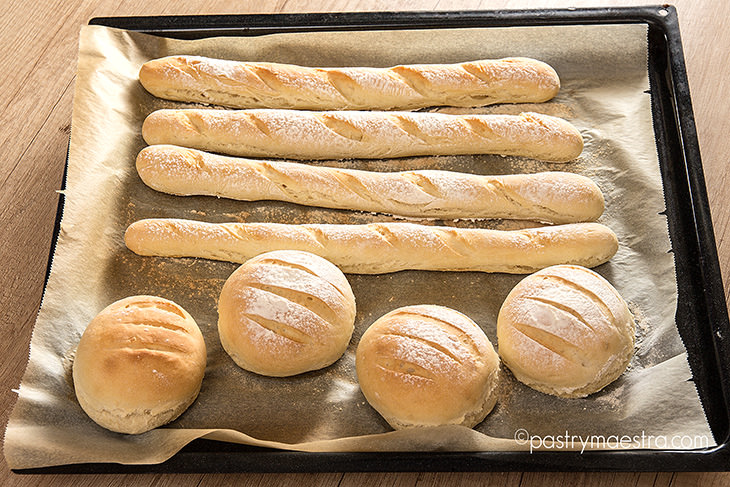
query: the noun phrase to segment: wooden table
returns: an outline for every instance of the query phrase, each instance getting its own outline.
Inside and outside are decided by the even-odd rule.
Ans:
[[[44,277],[51,241],[69,134],[79,30],[91,17],[166,14],[306,12],[382,10],[456,10],[645,5],[645,0],[552,2],[541,0],[400,0],[367,2],[363,0],[258,1],[198,0],[183,1],[41,0],[32,4],[20,1],[5,2],[0,19],[0,43],[5,51],[0,82],[0,180],[0,321],[2,325],[0,411],[3,429],[16,396],[12,389],[18,386],[27,361],[28,345],[42,295]],[[718,486],[730,484],[730,473],[620,473],[410,473],[376,474],[336,473],[322,474],[114,475],[13,475],[3,459],[0,469],[0,485],[146,485],[205,486],[233,484],[248,485],[338,485],[506,485],[682,486],[689,485]],[[690,85],[725,287],[730,289],[730,243],[725,238],[730,230],[730,205],[726,204],[724,191],[730,179],[730,165],[726,164],[730,148],[730,107],[726,98],[730,85],[725,69],[730,63],[730,29],[726,27],[727,10],[721,0],[678,0],[675,4],[678,9]]]

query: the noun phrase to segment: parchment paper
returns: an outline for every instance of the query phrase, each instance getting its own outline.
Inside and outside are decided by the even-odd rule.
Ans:
[[[12,469],[84,462],[154,463],[163,461],[197,437],[308,451],[481,450],[585,449],[574,438],[595,438],[586,448],[690,448],[714,445],[674,322],[677,292],[652,125],[648,90],[646,26],[612,25],[281,34],[249,38],[226,38],[191,41],[170,40],[96,26],[82,27],[74,106],[65,208],[51,274],[33,335],[29,362],[5,436],[4,453]],[[216,301],[222,285],[237,265],[203,260],[140,257],[125,249],[122,234],[129,223],[147,217],[181,217],[215,222],[248,221],[361,223],[393,219],[386,215],[322,209],[272,202],[245,203],[205,197],[176,197],[155,192],[143,185],[134,168],[135,155],[144,147],[140,124],[154,109],[187,105],[159,100],[146,93],[137,80],[138,67],[148,59],[180,53],[319,66],[387,66],[404,63],[455,62],[509,56],[530,56],[552,64],[563,80],[557,99],[541,105],[506,105],[474,109],[439,109],[446,112],[518,113],[529,109],[567,118],[583,132],[586,150],[576,162],[561,165],[501,156],[425,157],[380,161],[328,161],[311,163],[376,170],[435,168],[485,174],[569,170],[592,177],[605,193],[607,208],[601,220],[616,232],[621,246],[617,256],[597,269],[628,301],[637,318],[637,350],[628,371],[602,391],[584,399],[562,399],[538,393],[517,382],[505,368],[496,408],[477,428],[449,427],[392,432],[359,392],[354,367],[354,352],[362,332],[380,315],[403,305],[429,303],[449,306],[472,317],[496,345],[496,317],[505,295],[525,276],[494,274],[408,271],[378,276],[348,275],[358,306],[355,334],[343,358],[326,369],[289,378],[265,378],[239,369],[221,348],[216,329]],[[95,314],[113,301],[134,294],[156,294],[176,301],[193,315],[204,333],[209,358],[200,398],[180,418],[167,426],[136,437],[111,433],[93,423],[77,405],[71,379],[72,354],[85,327]],[[428,221],[433,224],[514,228],[532,225],[522,221]],[[678,434],[695,438],[694,443],[668,444]],[[663,438],[664,442],[638,442],[639,436]],[[573,436],[573,443],[558,444],[557,435]],[[629,443],[613,441],[621,436],[632,437]]]

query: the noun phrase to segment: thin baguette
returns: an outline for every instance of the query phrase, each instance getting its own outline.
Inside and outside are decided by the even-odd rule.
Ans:
[[[519,115],[457,115],[415,112],[365,112],[361,111],[315,112],[291,110],[265,110],[163,109],[151,113],[143,123],[142,134],[148,145],[168,144],[245,157],[267,157],[301,159],[387,158],[433,155],[495,154],[522,156],[553,162],[566,162],[576,158],[584,148],[581,133],[568,122],[560,118],[534,113],[523,113]]]
[[[136,168],[144,183],[158,191],[178,195],[207,195],[247,201],[276,200],[315,206],[385,213],[403,216],[444,218],[501,218],[531,220],[550,223],[569,223],[597,220],[605,209],[602,192],[589,178],[571,173],[551,172],[497,176],[487,176],[430,170],[387,173],[333,168],[278,161],[268,161],[228,157],[175,146],[159,145],[145,147],[136,159]]]
[[[508,58],[496,60],[482,60],[457,64],[435,64],[405,65],[386,68],[353,67],[339,68],[315,68],[284,64],[234,61],[192,56],[172,56],[145,62],[139,72],[140,83],[153,95],[166,99],[187,102],[198,102],[238,108],[270,108],[320,110],[412,109],[433,106],[480,106],[497,103],[539,103],[553,98],[560,89],[560,81],[554,69],[542,62],[527,58]]]
[[[556,264],[571,264],[592,267],[606,262],[616,253],[618,246],[616,235],[608,228],[598,223],[582,223],[509,231],[453,228],[403,223],[376,223],[363,225],[248,223],[225,223],[219,224],[177,219],[149,219],[138,221],[129,226],[125,234],[127,248],[140,255],[170,257],[194,257],[240,263],[266,251],[290,249],[312,252],[332,262],[344,272],[362,274],[378,274],[410,269],[448,271],[474,271],[525,274]]]

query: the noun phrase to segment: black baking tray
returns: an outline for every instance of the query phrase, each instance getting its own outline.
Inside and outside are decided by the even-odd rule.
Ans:
[[[16,473],[127,473],[150,472],[305,472],[394,471],[724,471],[730,469],[730,328],[692,109],[676,9],[668,5],[644,7],[530,10],[338,13],[119,17],[92,18],[89,23],[174,38],[193,39],[214,36],[251,36],[283,32],[484,27],[640,23],[648,26],[649,72],[654,126],[665,193],[669,231],[676,263],[679,295],[676,321],[687,350],[694,381],[718,447],[691,451],[651,450],[574,452],[564,451],[535,452],[451,452],[317,453],[276,450],[205,440],[194,441],[164,463],[151,465],[87,464],[20,470]],[[61,197],[54,239],[57,235],[63,202]]]

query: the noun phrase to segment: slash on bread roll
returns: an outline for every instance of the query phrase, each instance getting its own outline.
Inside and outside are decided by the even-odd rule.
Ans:
[[[363,334],[356,350],[356,371],[360,387],[367,400],[393,428],[399,429],[408,427],[456,424],[472,427],[482,421],[495,405],[499,371],[499,358],[487,336],[470,318],[450,308],[432,305],[400,307],[378,319]]]
[[[604,198],[596,184],[585,176],[564,172],[488,176],[430,170],[387,173],[314,166],[296,163],[228,157],[176,146],[158,145],[145,147],[137,156],[136,167],[142,180],[153,189],[177,195],[208,195],[248,201],[265,200],[279,200],[313,206],[378,212],[404,216],[447,218],[504,218],[529,220],[552,223],[568,223],[597,220],[604,210]]]
[[[343,273],[334,265],[322,258],[307,252],[283,250],[264,253],[244,263],[228,278],[222,290],[218,305],[219,318],[218,329],[223,348],[241,368],[263,375],[279,377],[295,375],[329,366],[341,357],[348,345],[353,332],[355,315],[355,299],[349,284]]]
[[[138,221],[127,227],[125,241],[128,248],[139,255],[174,257],[195,257],[241,263],[254,256],[270,250],[290,249],[312,252],[337,265],[343,272],[363,274],[389,273],[407,269],[418,270],[498,272],[525,274],[556,264],[574,264],[592,267],[608,261],[618,250],[617,236],[607,227],[597,223],[580,223],[509,231],[445,227],[396,222],[359,225],[315,224],[294,225],[273,223],[225,223],[219,224],[179,219],[149,219]]]
[[[567,162],[579,156],[583,148],[583,137],[574,126],[561,118],[535,113],[523,113],[519,115],[455,115],[438,113],[349,111],[323,112],[288,110],[161,109],[147,115],[142,128],[143,139],[150,145],[168,144],[245,157],[266,157],[300,159],[317,159],[388,158],[435,155],[494,154],[522,156],[553,162]]]
[[[76,396],[81,406],[91,419],[105,428],[119,433],[138,434],[168,423],[184,412],[193,402],[199,393],[206,366],[206,346],[201,332],[193,318],[181,307],[172,301],[156,296],[132,296],[113,303],[100,312],[90,323],[81,337],[73,364],[73,379]]]
[[[499,355],[518,380],[539,391],[563,397],[583,397],[598,391],[619,377],[629,364],[634,352],[634,321],[626,303],[611,284],[595,272],[579,266],[561,265],[547,268],[525,278],[510,292],[499,313],[497,328]]]
[[[441,105],[462,106],[478,106],[499,103],[537,103],[547,101],[556,95],[560,87],[558,75],[548,64],[528,58],[507,58],[495,60],[481,60],[456,64],[436,64],[404,65],[387,68],[354,67],[334,68],[315,68],[284,64],[257,62],[242,62],[194,56],[170,56],[145,62],[139,72],[140,82],[149,92],[158,97],[177,101],[209,103],[236,108],[275,108],[325,110],[340,109],[410,109]]]

